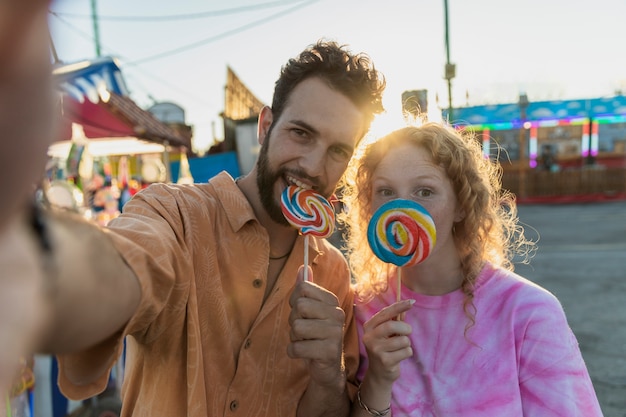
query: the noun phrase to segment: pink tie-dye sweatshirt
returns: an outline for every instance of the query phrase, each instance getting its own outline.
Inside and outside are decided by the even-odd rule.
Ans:
[[[569,326],[561,304],[551,293],[514,273],[487,264],[476,279],[473,301],[475,324],[468,327],[468,318],[463,308],[464,296],[460,290],[441,296],[424,296],[402,287],[402,298],[417,300],[404,320],[412,326],[411,338],[414,356],[402,362],[401,376],[393,385],[391,405],[393,416],[446,417],[557,417],[601,417],[602,413],[576,339]],[[364,323],[382,308],[396,301],[395,283],[390,281],[387,291],[366,304],[357,303],[356,312],[359,334],[361,338]],[[368,365],[366,349],[361,342],[361,364],[357,379],[362,380]]]

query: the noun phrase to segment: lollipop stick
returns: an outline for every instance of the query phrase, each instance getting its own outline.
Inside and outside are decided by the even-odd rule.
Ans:
[[[309,249],[308,251],[309,241],[309,236],[305,234],[304,239],[304,273],[303,278],[305,282],[309,281],[308,274],[308,257]]]
[[[401,267],[397,267],[397,302],[401,302],[401,285],[402,281],[401,278],[401,274],[402,268]],[[400,321],[402,320],[402,316],[401,314],[397,316],[397,320]]]
[[[402,269],[403,268],[399,267],[397,269],[397,302],[401,301],[401,281],[402,283],[401,277],[401,273]]]

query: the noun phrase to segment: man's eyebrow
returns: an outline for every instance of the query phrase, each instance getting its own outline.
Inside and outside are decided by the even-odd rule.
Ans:
[[[288,120],[288,123],[301,127],[301,128],[310,132],[314,135],[319,135],[319,131],[314,127],[308,123],[302,120],[298,119]],[[335,146],[341,147],[343,149],[351,155],[355,152],[355,147],[342,143],[337,143]]]
[[[314,134],[319,134],[319,131],[314,127],[308,123],[302,120],[298,119],[293,119],[295,120],[289,120],[290,125],[291,124],[296,125]]]

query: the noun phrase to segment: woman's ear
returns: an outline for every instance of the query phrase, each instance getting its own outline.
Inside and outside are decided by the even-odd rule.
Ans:
[[[267,106],[264,106],[261,111],[259,115],[258,123],[257,128],[257,135],[259,144],[262,145],[268,133],[270,128],[273,121],[273,114],[271,108]]]
[[[459,208],[457,208],[453,223],[457,223],[463,220],[464,220],[465,216],[466,216],[465,211]]]

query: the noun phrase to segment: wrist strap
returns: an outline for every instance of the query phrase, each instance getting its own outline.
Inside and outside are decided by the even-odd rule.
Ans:
[[[371,408],[362,402],[360,392],[360,386],[357,392],[357,399],[359,406],[369,414],[374,417],[381,417],[385,416],[389,413],[391,408],[390,406],[383,410],[379,411]]]
[[[35,235],[39,243],[40,247],[44,252],[49,253],[52,251],[52,247],[49,235],[49,232],[46,225],[44,217],[43,210],[37,202],[33,202],[31,209],[31,225]]]

